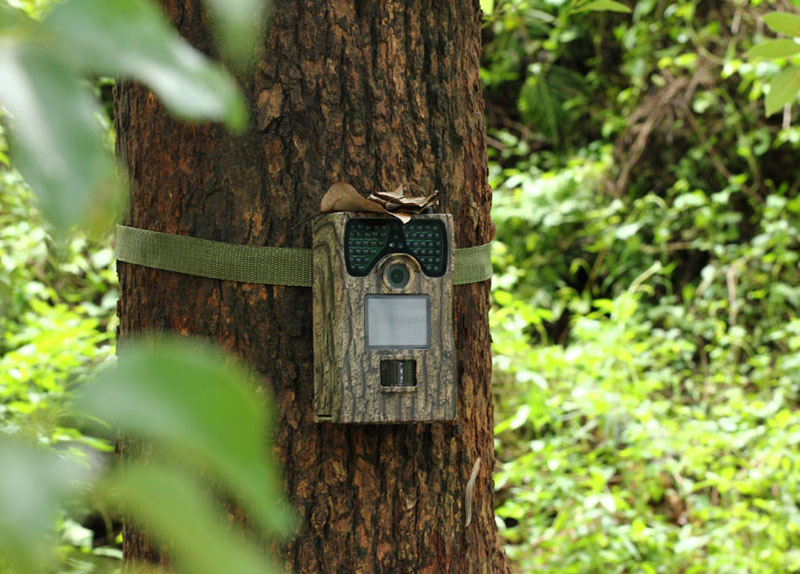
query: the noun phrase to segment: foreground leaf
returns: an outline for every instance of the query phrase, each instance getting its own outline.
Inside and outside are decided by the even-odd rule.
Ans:
[[[259,42],[263,41],[263,32],[266,26],[267,12],[271,7],[271,0],[204,0],[214,17],[216,33],[224,56],[238,67],[242,67],[253,60],[260,47]]]
[[[98,119],[100,110],[87,88],[69,71],[62,61],[33,44],[7,39],[0,46],[0,102],[12,115],[12,152],[14,163],[40,200],[40,208],[48,219],[61,231],[77,223],[91,223],[95,228],[107,222],[108,214],[119,209],[122,187],[111,151],[104,146],[104,139]]]
[[[1,30],[22,24],[25,20],[24,14],[19,10],[4,3],[0,3],[0,30]]]
[[[795,100],[800,89],[800,68],[791,66],[783,70],[774,77],[770,84],[770,89],[765,98],[766,112],[768,116],[780,110],[787,104],[791,103]]]
[[[246,127],[247,118],[246,105],[232,77],[219,66],[211,62],[179,36],[170,26],[163,14],[148,0],[69,0],[57,6],[44,22],[61,44],[71,49],[71,54],[79,65],[95,73],[133,78],[149,86],[176,116],[191,119],[222,119],[231,129],[239,131]]]
[[[575,13],[590,11],[607,11],[623,13],[630,13],[631,9],[624,4],[611,0],[595,0],[583,5],[577,7],[572,11]]]
[[[365,212],[372,212],[386,214],[387,210],[373,201],[363,197],[352,185],[344,182],[338,182],[331,185],[321,199],[320,208],[320,212],[350,211]]]
[[[800,37],[800,16],[794,14],[782,12],[772,12],[763,16],[763,21],[775,32],[794,37]]]
[[[800,53],[800,44],[791,39],[780,39],[765,42],[752,48],[747,53],[747,57],[781,58],[788,57]]]
[[[49,535],[53,528],[60,505],[73,488],[78,475],[76,468],[51,453],[13,439],[0,438],[0,565],[5,563],[16,568],[18,572],[31,573],[43,571],[51,557],[51,542]]]
[[[209,466],[209,470],[222,481],[231,493],[235,493],[264,530],[278,534],[287,534],[293,525],[291,510],[283,502],[282,485],[276,469],[269,459],[270,452],[266,435],[268,421],[263,401],[253,391],[243,370],[208,346],[161,339],[153,349],[144,344],[126,346],[116,367],[100,374],[96,382],[85,387],[78,402],[82,410],[115,426],[122,430],[170,447],[172,453],[183,455],[199,469]]]
[[[133,465],[109,477],[104,496],[106,502],[120,507],[124,514],[144,524],[149,532],[159,541],[170,546],[179,572],[195,574],[216,574],[227,572],[242,574],[264,574],[278,571],[268,558],[259,554],[250,544],[229,529],[225,527],[211,500],[191,479],[160,467]]]

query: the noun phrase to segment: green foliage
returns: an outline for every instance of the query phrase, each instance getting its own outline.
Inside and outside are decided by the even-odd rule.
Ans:
[[[748,57],[782,58],[794,55],[800,52],[800,44],[792,40],[784,39],[768,41],[753,47],[747,54]]]
[[[145,0],[70,0],[60,3],[37,1],[0,3],[0,103],[9,115],[12,165],[0,130],[0,376],[0,571],[12,573],[60,572],[64,574],[119,571],[120,509],[170,549],[175,572],[277,572],[259,547],[263,540],[289,534],[295,518],[281,494],[280,478],[270,455],[266,399],[253,389],[255,376],[206,346],[157,340],[155,351],[132,345],[120,363],[102,371],[93,384],[85,383],[99,364],[112,361],[116,280],[108,239],[90,239],[70,226],[109,221],[118,209],[118,181],[100,108],[86,79],[98,74],[113,74],[149,84],[175,114],[188,118],[224,118],[233,129],[243,128],[245,106],[230,77],[181,40],[154,5]],[[253,40],[259,29],[249,20],[241,30],[243,10],[257,19],[262,2],[247,0],[231,3],[230,17],[217,15],[226,51],[241,67],[253,49],[240,43]],[[122,469],[107,454],[120,432],[129,438],[128,448],[148,451],[147,465],[129,454]],[[253,520],[247,533],[227,526],[223,506],[242,508]],[[43,219],[15,167],[19,169],[38,195]],[[74,397],[81,410],[69,406]]]
[[[575,572],[742,573],[800,572],[800,521],[798,465],[800,374],[800,203],[796,178],[788,169],[800,146],[798,129],[766,119],[757,106],[778,66],[770,62],[752,63],[738,57],[758,42],[759,8],[753,4],[635,3],[631,17],[606,14],[566,18],[567,7],[544,2],[499,2],[488,22],[483,75],[487,82],[491,177],[496,225],[493,328],[495,373],[498,521],[517,571]],[[559,83],[562,76],[579,78],[580,89],[562,99],[550,97],[555,120],[528,112],[531,82]]]
[[[16,121],[12,141],[12,153],[15,165],[38,193],[44,213],[53,224],[65,230],[73,222],[84,220],[92,221],[93,207],[98,204],[103,213],[111,211],[109,203],[120,196],[113,157],[105,145],[100,124],[96,119],[99,107],[83,84],[55,58],[40,47],[6,37],[0,48],[0,74],[5,79],[0,86],[0,102]],[[62,105],[72,112],[53,118],[53,111]]]
[[[17,572],[107,572],[118,568],[117,514],[122,508],[175,548],[175,558],[190,572],[220,572],[224,563],[237,572],[266,572],[268,559],[223,526],[218,503],[210,500],[206,483],[194,484],[203,475],[230,501],[238,501],[253,519],[255,532],[285,535],[293,522],[288,504],[282,501],[281,486],[265,434],[270,426],[264,396],[253,393],[253,377],[210,349],[180,346],[175,342],[160,342],[155,353],[129,347],[119,365],[104,370],[93,385],[85,385],[95,366],[112,359],[116,281],[111,249],[77,234],[67,241],[52,239],[19,175],[12,171],[0,173],[0,253],[2,294],[0,373],[0,432],[0,448],[0,515],[0,572],[15,564]],[[127,435],[158,442],[161,456],[145,469],[133,464],[104,472],[108,450],[117,433],[88,423],[99,419],[117,424]],[[64,403],[78,391],[77,402],[92,418],[79,417]],[[93,531],[81,525],[94,516],[107,516],[109,524]]]
[[[174,115],[188,119],[223,118],[231,129],[242,131],[246,124],[246,105],[236,85],[223,69],[205,59],[174,31],[156,6],[140,0],[70,0],[56,6],[43,22],[45,32],[62,47],[70,50],[70,58],[78,68],[87,72],[136,80],[148,86]]]
[[[3,451],[0,472],[0,539],[8,543],[0,552],[12,554],[5,559],[20,565],[20,572],[35,572],[60,562],[64,572],[70,572],[69,564],[118,563],[105,555],[117,552],[112,540],[104,540],[79,524],[92,510],[79,495],[81,488],[75,481],[85,475],[87,461],[100,457],[110,448],[108,441],[86,434],[64,416],[64,400],[97,366],[113,356],[113,333],[117,323],[112,318],[116,305],[116,277],[111,249],[80,235],[55,241],[42,220],[31,195],[15,171],[0,171],[0,371],[0,437],[13,436],[16,440],[0,439]],[[58,548],[57,559],[51,552]]]
[[[767,94],[765,101],[766,113],[770,115],[779,111],[786,105],[794,101],[800,88],[800,68],[789,67],[783,70],[775,76],[770,85],[770,90]]]
[[[206,0],[206,4],[209,10],[213,15],[212,25],[215,27],[223,58],[238,68],[246,68],[257,59],[253,56],[259,52],[259,45],[266,27],[266,19],[269,15],[272,4],[271,0]]]
[[[635,2],[629,15],[613,2],[481,1],[487,15],[484,68],[497,228],[493,322],[495,364],[498,521],[516,570],[565,572],[751,573],[800,572],[800,481],[797,471],[800,436],[800,200],[792,166],[800,147],[800,129],[764,118],[757,102],[766,95],[769,112],[795,100],[795,40],[760,40],[759,18],[775,32],[798,37],[795,17],[782,13],[760,15],[761,3]],[[135,350],[90,388],[83,384],[94,366],[112,358],[116,290],[110,250],[80,234],[54,239],[15,171],[0,167],[0,430],[15,437],[0,439],[0,552],[23,573],[48,568],[68,572],[103,571],[117,567],[116,529],[109,526],[106,540],[82,525],[91,511],[121,507],[174,546],[180,571],[256,571],[253,544],[219,525],[219,506],[200,476],[256,518],[255,528],[280,536],[291,526],[270,459],[263,399],[250,393],[251,376],[189,351],[188,359],[167,346],[152,355]],[[0,98],[15,120],[17,161],[48,202],[41,207],[62,227],[75,219],[68,211],[90,196],[64,196],[53,173],[64,164],[33,161],[41,150],[69,158],[67,144],[106,154],[93,138],[105,138],[84,74],[122,72],[158,88],[168,102],[183,81],[200,95],[182,114],[237,118],[236,103],[219,71],[189,52],[145,2],[122,2],[158,31],[155,52],[136,44],[105,3],[74,0],[54,9],[51,2],[12,2],[41,24],[0,3],[0,66],[37,84],[29,102],[14,87],[0,86]],[[99,431],[64,405],[78,388],[82,406],[101,419],[112,420],[152,453],[154,465],[101,471],[113,433]],[[22,127],[65,109],[54,93],[86,107],[74,131],[84,139],[37,143],[71,127]],[[253,8],[252,0],[233,3],[226,22],[220,3],[208,1],[224,34]],[[63,187],[92,180],[102,169],[80,154]],[[106,57],[117,48],[88,21],[120,34],[120,62]],[[55,45],[80,46],[74,50],[43,50],[36,37],[45,30]],[[235,400],[225,407],[211,381]],[[70,10],[90,8],[86,21]],[[0,163],[9,164],[2,144]]]
[[[763,16],[763,20],[774,32],[793,37],[800,37],[800,16],[789,13],[773,12]]]
[[[774,76],[770,84],[770,88],[765,99],[765,106],[767,115],[771,115],[795,101],[800,90],[800,68],[791,65]],[[752,48],[748,53],[748,57],[781,59],[793,56],[800,52],[800,45],[793,39],[768,41]],[[774,32],[796,38],[800,38],[800,16],[794,14],[782,12],[773,12],[763,16],[763,20]]]
[[[152,88],[173,113],[187,119],[223,119],[232,130],[243,130],[247,120],[246,105],[232,77],[220,66],[209,61],[173,30],[159,8],[149,0],[64,0],[48,10],[40,22],[11,7],[3,0],[0,4],[0,74],[5,79],[0,86],[0,106],[9,112],[13,161],[39,198],[44,215],[62,233],[75,224],[88,225],[97,232],[102,231],[120,210],[124,188],[102,124],[100,106],[84,78],[100,75],[136,80]],[[253,52],[253,39],[259,28],[250,22],[240,29],[243,11],[257,17],[260,0],[234,2],[230,17],[218,17],[227,52],[235,53],[238,62]],[[212,7],[219,8],[217,1],[207,0]],[[234,42],[235,31],[241,34]]]
[[[60,563],[60,571],[69,572],[80,564],[105,571],[115,565],[113,539],[93,545],[94,533],[79,524],[98,509],[113,516],[119,503],[135,509],[143,493],[134,488],[137,479],[123,475],[97,476],[98,466],[115,434],[92,432],[66,409],[64,401],[81,387],[82,404],[98,418],[117,422],[130,433],[139,430],[145,437],[169,443],[184,464],[202,465],[205,473],[217,468],[224,490],[239,498],[265,532],[283,532],[290,523],[285,504],[275,507],[280,491],[274,466],[264,455],[267,450],[264,433],[269,427],[263,400],[247,390],[241,370],[222,366],[207,350],[199,358],[171,345],[161,345],[153,358],[131,348],[121,365],[87,389],[83,384],[96,365],[111,359],[116,301],[116,277],[111,249],[78,235],[65,242],[53,240],[18,175],[8,170],[0,175],[0,263],[2,351],[0,358],[0,431],[22,438],[0,441],[2,464],[0,470],[0,541],[5,541],[5,560],[18,564],[18,572],[34,572]],[[218,560],[239,564],[241,548],[232,545],[229,533],[217,538],[219,527],[193,521],[205,534],[191,539]],[[123,484],[132,486],[127,499],[102,500],[85,496],[88,485],[97,485],[98,496],[113,486],[117,493]],[[199,509],[193,505],[188,515],[179,498],[168,497],[174,504],[159,504],[159,508],[184,523]],[[167,477],[191,485],[191,480],[176,469]],[[47,551],[60,545],[57,557]],[[167,539],[178,534],[167,530]]]
[[[0,438],[0,458],[3,462],[0,472],[0,558],[0,568],[5,572],[10,567],[15,571],[29,573],[39,572],[50,566],[50,552],[53,543],[46,535],[51,528],[63,498],[77,489],[78,468],[50,452],[33,448],[20,441]]]
[[[584,3],[578,3],[572,10],[573,13],[592,11],[604,11],[628,13],[631,12],[630,8],[624,4],[611,0],[594,0]]]
[[[110,502],[118,504],[126,514],[147,525],[152,536],[164,543],[169,543],[174,550],[177,572],[216,574],[220,572],[238,572],[250,574],[279,572],[276,567],[268,563],[268,559],[260,555],[254,545],[244,543],[232,532],[223,526],[217,510],[199,486],[187,480],[185,476],[172,474],[157,467],[140,465],[125,471],[112,479],[108,494]]]
[[[251,375],[208,347],[170,341],[150,341],[147,346],[129,349],[118,364],[81,389],[77,402],[81,410],[96,420],[101,418],[114,422],[114,436],[121,433],[144,440],[154,452],[146,463],[129,460],[123,468],[104,474],[90,463],[80,485],[75,475],[79,460],[65,451],[44,452],[8,439],[0,439],[0,454],[11,462],[0,469],[0,542],[0,557],[18,572],[42,572],[50,566],[48,534],[58,511],[79,488],[85,491],[95,486],[101,507],[117,509],[146,526],[155,539],[170,546],[179,572],[277,572],[259,553],[254,543],[246,541],[229,530],[216,504],[194,477],[216,477],[220,488],[238,498],[254,521],[256,534],[288,534],[294,521],[283,497],[264,433],[267,429],[265,405],[252,388]]]
[[[29,192],[16,172],[5,170],[0,174],[0,315],[0,431],[22,433],[40,443],[53,444],[94,441],[59,425],[57,420],[63,395],[87,376],[94,367],[112,357],[117,292],[112,250],[104,244],[76,234],[68,240],[55,240],[43,222]]]
[[[81,409],[128,432],[151,440],[169,451],[168,460],[182,458],[223,483],[229,491],[238,495],[249,510],[248,516],[265,530],[284,530],[288,521],[285,513],[278,512],[273,503],[282,498],[282,486],[274,468],[262,460],[266,445],[264,432],[269,426],[264,405],[253,392],[249,374],[235,364],[226,364],[226,357],[203,345],[195,349],[176,342],[164,340],[138,347],[127,347],[115,368],[98,374],[96,382],[84,388],[78,401]]]

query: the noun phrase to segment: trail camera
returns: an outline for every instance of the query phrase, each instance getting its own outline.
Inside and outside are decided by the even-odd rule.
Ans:
[[[452,216],[438,214],[417,215],[405,225],[393,217],[367,213],[337,212],[318,217],[313,224],[313,306],[315,391],[314,402],[316,420],[343,423],[387,423],[450,420],[456,417],[456,390],[452,311],[453,241]]]

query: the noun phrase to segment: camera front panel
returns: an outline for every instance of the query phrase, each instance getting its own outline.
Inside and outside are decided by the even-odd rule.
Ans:
[[[382,423],[451,420],[456,417],[456,386],[452,315],[453,232],[451,215],[419,215],[404,225],[398,220],[379,215],[343,212],[323,215],[314,221],[314,310],[315,417],[319,421],[350,423]]]

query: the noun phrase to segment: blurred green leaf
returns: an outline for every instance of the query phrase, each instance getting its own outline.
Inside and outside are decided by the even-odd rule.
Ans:
[[[20,11],[4,3],[0,3],[0,30],[13,26],[19,25],[24,22],[24,14]]]
[[[572,10],[575,13],[590,11],[608,11],[624,13],[630,13],[631,9],[627,6],[619,2],[612,0],[595,0],[578,6]]]
[[[763,16],[763,20],[774,32],[783,34],[794,37],[800,37],[800,16],[794,14],[783,12],[772,12]]]
[[[800,44],[791,39],[780,39],[765,42],[754,47],[745,54],[749,57],[780,58],[791,56],[800,53]]]
[[[785,105],[791,103],[795,100],[800,89],[800,68],[790,66],[779,73],[774,77],[770,83],[770,90],[766,96],[765,100],[766,112],[768,116],[780,111]]]
[[[236,363],[206,345],[168,339],[158,341],[152,346],[146,343],[126,345],[116,366],[100,374],[95,382],[85,387],[78,401],[79,407],[93,416],[107,421],[122,430],[172,447],[171,454],[180,454],[201,467],[208,463],[211,471],[247,506],[253,519],[265,530],[279,534],[287,534],[293,526],[292,512],[287,504],[276,506],[283,499],[281,482],[277,470],[270,462],[270,449],[266,434],[269,428],[264,398],[257,397],[248,381],[249,375]]]
[[[121,202],[121,186],[113,154],[104,147],[99,118],[99,108],[88,90],[61,61],[36,45],[8,38],[0,43],[0,102],[12,115],[12,159],[39,198],[42,211],[55,226],[62,231],[75,223],[88,223],[96,228],[108,223],[108,214],[117,211]]]
[[[240,574],[262,574],[280,571],[268,558],[260,553],[239,534],[234,532],[221,521],[218,513],[209,497],[189,478],[164,468],[131,464],[121,471],[109,477],[103,496],[109,505],[119,505],[124,514],[146,524],[149,532],[162,543],[171,547],[178,572],[189,574],[217,574],[225,572]]]
[[[243,67],[253,61],[254,55],[258,53],[263,43],[263,32],[265,28],[268,12],[271,7],[271,0],[204,0],[214,17],[213,21],[224,58],[230,61],[239,68]]]
[[[0,565],[5,562],[16,568],[19,573],[31,574],[43,571],[52,559],[52,531],[59,508],[64,499],[75,488],[75,481],[79,475],[76,468],[54,454],[17,440],[0,437]]]
[[[484,16],[488,16],[492,14],[494,10],[494,0],[480,0],[480,6]]]
[[[148,0],[67,0],[57,6],[44,21],[45,26],[69,51],[69,56],[80,66],[94,73],[134,78],[152,88],[169,110],[177,116],[189,119],[221,119],[233,130],[240,131],[246,127],[247,119],[246,104],[232,77],[218,65],[211,62],[179,36],[171,27],[161,11]]]

